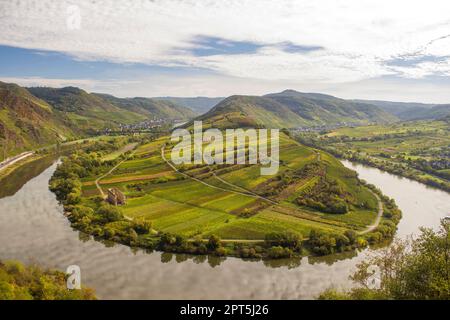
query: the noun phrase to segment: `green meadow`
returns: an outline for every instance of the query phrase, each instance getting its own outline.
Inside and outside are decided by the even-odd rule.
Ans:
[[[112,187],[118,187],[125,195],[128,201],[122,207],[123,214],[130,219],[142,218],[152,222],[153,230],[191,237],[200,236],[205,238],[214,234],[225,240],[262,240],[269,233],[287,231],[307,237],[312,229],[340,233],[349,229],[361,231],[375,220],[377,213],[377,199],[357,178],[356,173],[346,168],[338,161],[327,153],[303,146],[284,134],[280,134],[280,165],[278,173],[272,176],[264,176],[260,174],[260,165],[243,164],[239,165],[179,165],[175,170],[162,158],[162,149],[168,162],[173,145],[166,136],[137,147],[129,158],[120,163],[110,174],[100,179],[99,184],[104,191]],[[299,197],[306,199],[310,196],[320,202],[325,197],[324,203],[337,200],[320,194],[327,183],[331,183],[333,190],[338,190],[346,200],[347,213],[338,214],[325,211],[308,204],[302,204],[298,201]],[[100,194],[94,182],[97,177],[90,177],[82,181],[83,200],[86,204]],[[120,150],[106,157],[106,159],[116,159]],[[310,172],[309,166],[313,168],[314,172]],[[245,148],[248,153],[248,143]]]
[[[450,162],[449,158],[450,138],[450,124],[448,119],[442,120],[413,121],[396,123],[387,125],[376,125],[346,128],[341,128],[323,133],[304,133],[299,135],[300,141],[313,145],[341,157],[373,166],[392,173],[407,177],[450,192]]]

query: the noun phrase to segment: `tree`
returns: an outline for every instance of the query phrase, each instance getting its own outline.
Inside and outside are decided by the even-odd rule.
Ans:
[[[152,222],[144,219],[142,218],[138,218],[133,221],[133,229],[139,234],[146,234],[150,232],[152,228]]]
[[[270,233],[266,235],[265,240],[269,245],[274,246],[278,246],[287,247],[295,249],[301,248],[302,242],[302,236],[298,234],[296,234],[289,232],[284,232],[282,233]]]
[[[443,221],[438,232],[422,227],[420,236],[416,239],[398,240],[388,248],[382,250],[377,254],[362,262],[357,266],[357,270],[350,278],[359,286],[347,292],[341,292],[331,289],[326,291],[320,295],[318,299],[437,299],[450,300],[450,222]]]
[[[106,222],[113,222],[121,220],[124,218],[122,213],[119,208],[109,205],[105,204],[99,208],[97,212]]]
[[[214,251],[220,247],[221,245],[220,239],[219,237],[215,235],[211,235],[209,238],[208,242],[207,247],[210,251]]]
[[[287,258],[291,257],[293,253],[291,249],[287,248],[284,248],[280,246],[272,246],[274,247],[270,247],[267,251],[267,254],[268,258],[277,259],[283,258]]]

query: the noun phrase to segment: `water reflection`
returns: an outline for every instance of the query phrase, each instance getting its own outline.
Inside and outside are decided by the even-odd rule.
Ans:
[[[78,264],[82,271],[82,282],[96,288],[99,297],[105,299],[287,299],[312,298],[331,286],[347,287],[351,284],[347,278],[357,264],[366,257],[370,250],[350,252],[329,256],[265,261],[257,261],[209,256],[196,256],[145,251],[102,240],[98,242],[90,236],[72,229],[54,195],[48,189],[48,181],[56,167],[53,163],[49,168],[38,173],[40,169],[26,169],[38,175],[24,184],[19,175],[11,176],[5,183],[14,195],[0,199],[0,259],[18,259],[26,263],[33,262],[49,267],[65,270],[71,264]],[[403,217],[399,225],[398,235],[402,237],[418,230],[418,226],[438,227],[440,218],[450,213],[450,196],[444,192],[428,188],[423,185],[369,168],[347,165],[355,168],[364,179],[378,186],[388,195],[394,198],[403,212]]]
[[[0,198],[14,195],[18,191],[30,180],[35,177],[39,175],[53,163],[56,161],[57,157],[52,155],[31,162],[28,164],[20,167],[10,173],[7,177],[0,180]]]

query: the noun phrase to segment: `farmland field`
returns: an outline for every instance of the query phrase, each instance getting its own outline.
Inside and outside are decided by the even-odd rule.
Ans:
[[[300,140],[309,145],[313,145],[341,157],[374,166],[392,173],[407,177],[450,192],[450,128],[449,119],[438,121],[415,121],[398,123],[387,125],[377,125],[349,128],[341,128],[327,132],[319,133],[306,133],[300,134]]]
[[[170,153],[172,145],[166,136],[139,146],[133,151],[133,155],[121,163],[108,175],[99,180],[99,185],[105,191],[113,186],[122,191],[127,198],[127,203],[121,207],[124,215],[130,219],[142,218],[152,222],[153,228],[157,231],[179,234],[187,237],[216,235],[224,239],[263,239],[269,233],[287,231],[307,237],[311,229],[335,232],[343,232],[348,229],[361,231],[375,220],[377,213],[377,199],[357,178],[356,174],[327,153],[303,146],[282,133],[280,137],[280,167],[278,173],[273,176],[260,175],[260,165],[188,165],[174,166],[170,160]],[[300,203],[297,199],[316,196],[317,189],[328,183],[340,191],[346,200],[347,213],[338,214],[328,212],[308,203]],[[91,197],[100,195],[94,182],[95,176],[83,180],[82,189],[85,203],[89,203]],[[105,158],[112,159],[116,157],[116,152]]]

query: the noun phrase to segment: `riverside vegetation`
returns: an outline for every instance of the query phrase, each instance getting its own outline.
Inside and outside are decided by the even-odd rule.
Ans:
[[[19,262],[13,261],[0,262],[0,300],[92,300],[96,299],[93,289],[83,287],[79,290],[68,290],[66,284],[66,274],[62,272],[54,270],[45,270],[37,266],[25,266]]]
[[[64,205],[65,211],[74,228],[97,237],[130,246],[175,253],[206,254],[262,259],[285,258],[310,254],[323,255],[352,250],[387,241],[392,238],[401,215],[393,200],[386,197],[374,187],[360,180],[355,172],[346,168],[329,154],[298,144],[285,133],[280,136],[280,170],[275,176],[260,176],[260,165],[181,165],[177,167],[170,163],[170,151],[173,145],[167,138],[152,135],[109,141],[98,141],[95,147],[77,152],[62,159],[50,182],[50,188]],[[103,189],[112,187],[120,189],[127,196],[127,204],[119,207],[107,204],[102,196]],[[117,151],[132,142],[139,144],[134,149],[122,153]],[[382,207],[380,223],[371,227],[378,215],[378,198]],[[248,157],[248,144],[245,153]]]
[[[391,173],[406,177],[437,188],[450,192],[450,116],[441,120],[417,121],[404,122],[387,125],[375,125],[350,128],[344,128],[316,133],[301,133],[296,136],[301,142],[324,150],[338,157],[369,165]]]
[[[440,228],[437,232],[430,229],[422,228],[421,233],[416,239],[402,240],[397,240],[394,244],[359,264],[356,272],[349,278],[355,282],[356,286],[350,290],[341,292],[335,289],[328,289],[320,295],[318,299],[341,300],[385,300],[389,299],[402,300],[429,300],[450,300],[450,222],[443,220]],[[378,283],[373,281],[377,279]]]

